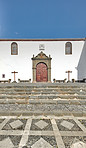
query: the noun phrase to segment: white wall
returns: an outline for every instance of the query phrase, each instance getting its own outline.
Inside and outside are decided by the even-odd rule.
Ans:
[[[73,78],[77,79],[77,68],[81,55],[83,48],[83,46],[85,51],[84,42],[85,41],[71,41],[72,45],[72,55],[65,55],[65,43],[68,41],[17,41],[16,42],[18,45],[18,55],[11,55],[11,43],[16,41],[1,41],[0,42],[0,79],[3,79],[5,78],[2,78],[2,74],[6,75],[5,79],[10,79],[9,78],[13,80],[13,75],[11,72],[15,71],[14,70],[18,72],[18,74],[16,74],[16,81],[18,78],[26,80],[27,79],[31,78],[32,80],[32,61],[31,59],[34,53],[35,56],[40,52],[39,47],[40,44],[44,44],[45,46],[44,54],[48,55],[50,54],[52,58],[51,65],[51,77],[53,81],[53,78],[60,79],[68,78],[67,77],[67,73],[66,75],[65,71],[70,70],[72,71],[71,78],[71,79]],[[85,76],[86,74],[86,69],[85,71]]]
[[[78,69],[78,79],[81,80],[84,78],[86,78],[86,42],[85,42],[81,53],[80,58],[78,62],[77,71]]]

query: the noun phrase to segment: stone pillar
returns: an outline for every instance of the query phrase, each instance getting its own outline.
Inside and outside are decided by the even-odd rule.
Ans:
[[[48,68],[48,82],[51,82],[51,68]]]
[[[33,74],[33,82],[36,82],[36,68],[32,68]]]

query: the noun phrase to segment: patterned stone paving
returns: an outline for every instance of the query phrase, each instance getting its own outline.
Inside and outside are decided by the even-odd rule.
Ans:
[[[20,127],[24,124],[19,120],[18,120],[11,122],[10,125],[13,129],[15,129]]]
[[[86,148],[86,117],[82,117],[66,116],[58,116],[60,117],[54,116],[19,116],[21,117],[11,116],[7,117],[1,116],[0,119],[0,148]]]
[[[41,129],[45,128],[48,124],[42,120],[41,120],[36,123],[34,124],[37,126]]]
[[[0,148],[13,148],[14,146],[12,142],[9,137],[1,141],[0,142]],[[9,146],[8,144],[9,142]]]
[[[61,125],[65,127],[66,127],[66,128],[71,130],[74,125],[75,124],[73,124],[70,122],[63,120],[65,121],[62,121]]]
[[[51,145],[42,138],[39,139],[41,140],[38,140],[34,145],[33,143],[32,148],[38,148],[42,147],[43,148],[48,148],[46,147],[50,148],[53,148]]]
[[[79,142],[72,144],[71,148],[81,148],[79,147],[83,148],[86,148],[86,144],[80,141]]]

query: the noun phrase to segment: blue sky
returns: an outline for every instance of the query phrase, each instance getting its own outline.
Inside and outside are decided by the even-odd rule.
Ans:
[[[82,38],[86,37],[86,0],[0,0],[0,38]]]

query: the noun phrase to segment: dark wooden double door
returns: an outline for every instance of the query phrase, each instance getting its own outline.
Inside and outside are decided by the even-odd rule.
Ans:
[[[39,63],[38,65],[37,63],[36,70],[36,81],[39,82],[47,82],[48,80],[48,69],[46,64],[44,63]]]

